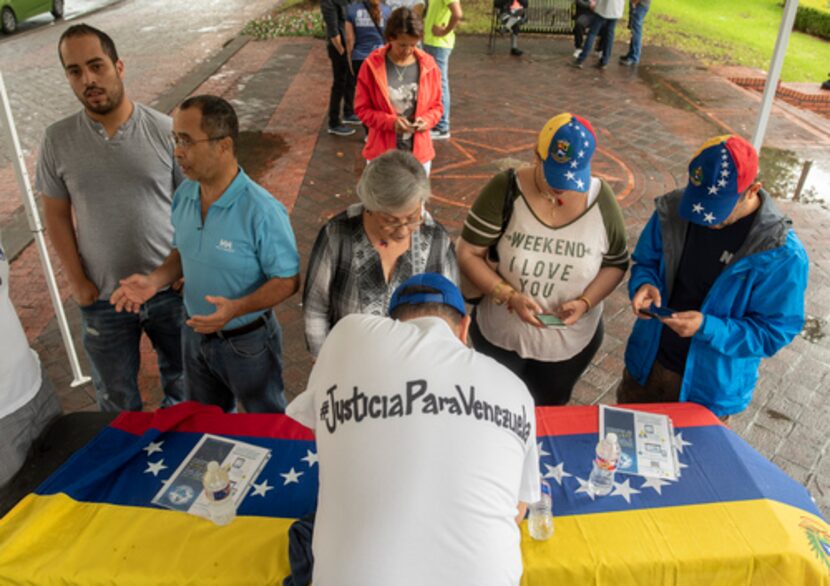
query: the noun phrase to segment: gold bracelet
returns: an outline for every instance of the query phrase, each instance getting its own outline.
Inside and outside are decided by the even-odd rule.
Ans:
[[[592,309],[593,305],[589,299],[584,295],[583,295],[576,299],[583,301],[587,306],[587,310],[585,311],[589,311]]]
[[[494,298],[494,302],[498,305],[503,305],[516,291],[506,282],[502,280],[494,286],[490,293],[490,295]],[[501,294],[504,289],[507,289],[509,292],[505,298]]]

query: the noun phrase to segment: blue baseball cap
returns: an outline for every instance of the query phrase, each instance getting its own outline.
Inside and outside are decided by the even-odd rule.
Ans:
[[[596,148],[596,136],[589,121],[566,112],[548,120],[538,136],[536,151],[543,163],[544,176],[549,186],[558,190],[585,192],[589,190],[591,177],[591,159]]]
[[[396,289],[391,297],[388,310],[390,315],[398,307],[402,305],[415,305],[427,303],[438,303],[446,305],[458,311],[462,316],[466,315],[465,305],[461,292],[455,284],[444,276],[437,273],[422,273],[409,278]],[[404,290],[416,286],[431,289],[435,292],[425,292],[413,293],[404,295]]]
[[[758,172],[758,156],[753,146],[741,137],[733,135],[724,135],[710,139],[702,145],[689,164],[689,180],[680,202],[678,213],[685,220],[703,226],[716,226],[724,222],[731,213],[743,193],[753,184]]]

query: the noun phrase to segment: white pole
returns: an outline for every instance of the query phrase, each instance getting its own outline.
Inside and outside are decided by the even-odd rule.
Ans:
[[[798,5],[798,0],[786,0],[782,19],[764,90],[760,111],[756,128],[752,139],[752,143],[756,150],[760,152],[763,142],[777,89],[784,60]]]
[[[58,322],[65,349],[69,359],[73,375],[72,387],[80,386],[90,381],[90,377],[83,375],[76,350],[73,342],[46,246],[42,225],[26,168],[23,154],[19,142],[13,118],[11,107],[1,71],[0,74],[0,97],[2,101],[4,134],[9,150],[15,154],[13,162],[30,229],[34,235],[52,303]]]

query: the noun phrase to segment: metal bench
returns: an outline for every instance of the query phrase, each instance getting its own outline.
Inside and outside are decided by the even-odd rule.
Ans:
[[[526,13],[527,19],[521,26],[521,33],[562,34],[571,34],[574,26],[576,11],[576,4],[574,0],[530,0]],[[505,0],[494,0],[488,46],[490,52],[494,52],[497,38],[505,34],[501,29],[499,18]],[[512,0],[507,0],[508,4]]]

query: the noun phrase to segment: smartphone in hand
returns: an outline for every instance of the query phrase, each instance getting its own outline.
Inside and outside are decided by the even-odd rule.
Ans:
[[[551,314],[537,314],[536,317],[543,325],[545,327],[549,328],[562,329],[568,327],[558,316]]]
[[[641,309],[640,313],[646,316],[651,317],[658,319],[662,319],[671,317],[676,311],[670,308],[666,307],[658,307],[653,305],[650,307],[645,309]]]

